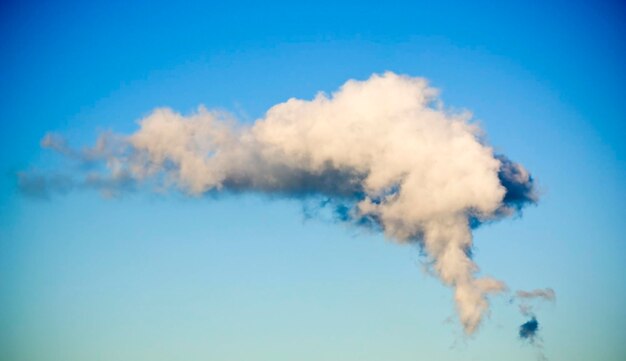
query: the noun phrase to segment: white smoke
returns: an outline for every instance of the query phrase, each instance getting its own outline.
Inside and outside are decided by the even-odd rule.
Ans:
[[[417,242],[422,246],[439,278],[454,289],[458,315],[466,333],[473,334],[489,307],[487,295],[504,291],[506,284],[495,279],[477,276],[479,269],[471,257],[472,237],[471,228],[481,223],[512,214],[536,199],[532,178],[523,167],[494,152],[482,139],[480,127],[470,122],[471,114],[467,112],[450,112],[443,108],[436,89],[429,87],[426,79],[403,76],[388,72],[362,81],[350,80],[330,96],[320,92],[313,100],[290,99],[271,108],[264,117],[249,125],[240,124],[230,115],[201,108],[194,114],[185,116],[166,108],[157,109],[139,122],[139,130],[128,136],[110,134],[103,136],[95,147],[80,151],[72,150],[57,136],[47,136],[41,144],[88,165],[80,176],[71,175],[61,179],[31,172],[20,174],[20,184],[25,191],[42,192],[62,182],[65,190],[75,187],[97,188],[110,195],[133,187],[152,186],[156,189],[175,188],[191,195],[222,191],[238,192],[251,191],[298,197],[322,195],[341,205],[342,219],[379,228],[390,239],[400,243]]]

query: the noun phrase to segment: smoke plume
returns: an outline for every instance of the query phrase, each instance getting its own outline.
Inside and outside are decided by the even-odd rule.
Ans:
[[[537,201],[533,179],[524,167],[493,151],[485,142],[479,126],[473,123],[469,112],[453,112],[444,108],[436,90],[428,85],[426,80],[387,72],[364,81],[350,80],[331,96],[320,92],[312,100],[290,99],[269,109],[264,117],[251,124],[239,124],[230,114],[201,108],[193,114],[185,116],[167,108],[157,109],[139,122],[139,129],[131,135],[103,134],[94,147],[80,150],[73,149],[58,135],[47,135],[41,146],[54,150],[75,162],[77,167],[70,173],[23,172],[18,175],[21,188],[26,193],[45,196],[51,192],[85,188],[97,189],[110,197],[134,189],[176,189],[190,195],[201,195],[211,192],[254,192],[289,197],[324,197],[335,209],[339,219],[380,230],[391,240],[400,243],[416,243],[421,245],[440,281],[453,288],[459,318],[467,334],[474,333],[488,309],[488,295],[499,293],[506,288],[502,281],[479,275],[479,268],[471,258],[472,227],[517,213],[526,205]]]

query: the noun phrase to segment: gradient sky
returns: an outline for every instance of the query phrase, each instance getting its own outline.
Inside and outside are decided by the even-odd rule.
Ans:
[[[489,2],[372,3],[292,2],[268,4],[152,1],[134,2],[3,1],[0,5],[0,210],[0,359],[13,361],[144,360],[535,360],[538,349],[518,339],[518,326],[526,321],[506,297],[494,297],[491,314],[477,334],[466,340],[455,316],[451,290],[423,272],[418,248],[393,244],[381,236],[322,219],[305,219],[300,201],[271,199],[257,195],[189,199],[177,194],[157,196],[139,192],[116,199],[104,199],[95,192],[76,192],[44,201],[27,198],[18,193],[14,174],[23,169],[53,166],[58,159],[38,146],[46,131],[61,132],[76,146],[91,145],[100,131],[132,132],[138,120],[160,105],[186,113],[201,105],[229,110],[248,123],[273,105],[292,97],[310,99],[319,91],[331,92],[350,78],[362,79],[386,70],[429,78],[449,107],[471,109],[496,149],[525,165],[534,174],[543,195],[538,206],[526,209],[523,216],[483,227],[475,233],[476,258],[484,273],[505,280],[512,290],[552,287],[558,296],[555,304],[544,304],[537,312],[545,356],[552,360],[625,360],[626,352],[626,243],[624,238],[626,101],[626,8],[617,1],[576,1],[496,4]]]

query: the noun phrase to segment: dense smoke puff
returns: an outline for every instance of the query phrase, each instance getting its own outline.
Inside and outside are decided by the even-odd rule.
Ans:
[[[521,325],[519,331],[519,336],[520,338],[530,340],[528,341],[533,342],[535,338],[536,334],[538,330],[539,324],[535,317]]]

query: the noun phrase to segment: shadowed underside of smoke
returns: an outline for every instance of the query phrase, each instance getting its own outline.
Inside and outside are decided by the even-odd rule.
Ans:
[[[436,89],[429,87],[425,79],[398,75],[389,72],[363,81],[350,80],[330,96],[320,92],[313,100],[291,99],[270,108],[264,117],[249,125],[239,124],[231,115],[201,108],[196,113],[185,116],[168,109],[158,109],[139,122],[139,129],[131,135],[104,134],[94,146],[80,150],[73,149],[59,136],[47,135],[41,144],[70,160],[70,171],[29,171],[18,174],[18,181],[23,193],[42,196],[79,189],[97,189],[109,197],[139,189],[151,189],[161,192],[172,188],[193,196],[208,194],[254,192],[279,197],[323,199],[322,203],[333,207],[336,219],[381,230],[389,239],[399,243],[419,242],[441,282],[454,288],[458,315],[466,333],[474,332],[488,309],[488,295],[505,289],[504,282],[478,275],[479,269],[471,257],[472,227],[518,213],[524,206],[537,201],[533,179],[524,167],[493,151],[483,140],[478,126],[472,123],[470,112],[451,112],[443,107]]]

